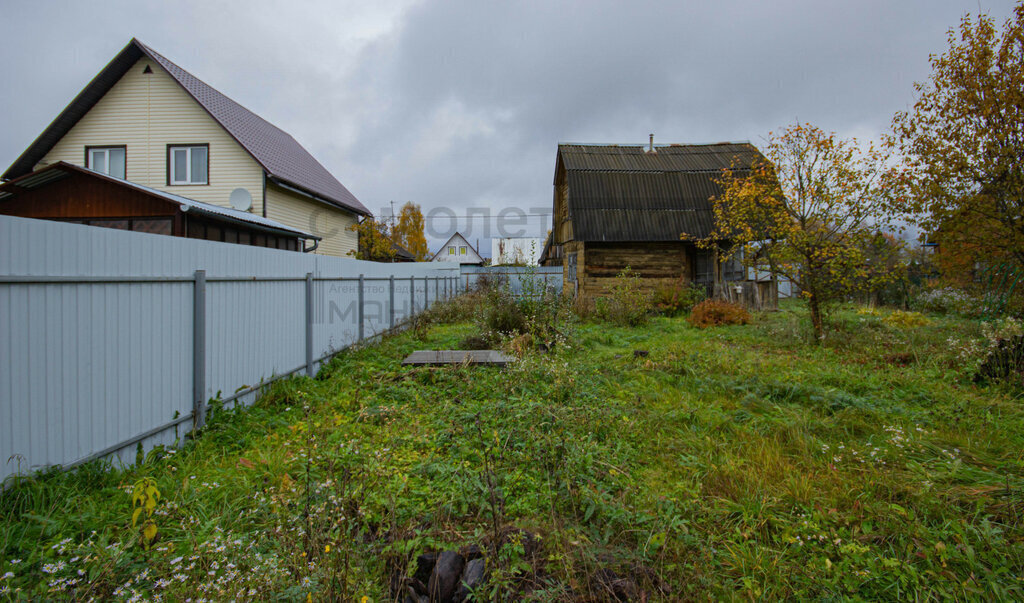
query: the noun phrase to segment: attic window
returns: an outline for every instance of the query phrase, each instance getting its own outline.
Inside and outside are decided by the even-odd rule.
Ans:
[[[153,72],[150,65],[147,64],[144,69],[143,72],[143,74],[152,74]]]
[[[208,145],[168,146],[168,185],[203,185],[208,184]]]

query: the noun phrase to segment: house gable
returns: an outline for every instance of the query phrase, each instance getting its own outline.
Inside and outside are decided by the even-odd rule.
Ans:
[[[229,206],[230,192],[239,187],[247,189],[253,197],[253,213],[262,214],[263,169],[242,146],[159,65],[146,56],[135,62],[124,74],[52,147],[33,168],[37,169],[61,161],[86,167],[85,148],[99,146],[125,146],[126,179],[154,188],[215,205]],[[168,146],[182,144],[209,144],[209,172],[207,185],[169,185],[168,164]]]
[[[474,248],[460,233],[456,232],[446,243],[442,245],[438,252],[432,257],[431,261],[438,262],[450,262],[462,264],[481,264],[484,260]],[[465,248],[465,253],[461,252]]]
[[[246,109],[134,38],[73,100],[2,176],[7,181],[61,161],[88,167],[90,148],[117,147],[125,158],[125,178],[130,181],[206,203],[228,207],[232,191],[241,187],[252,196],[252,214],[275,217],[292,227],[325,237],[317,252],[341,256],[357,248],[357,237],[348,228],[369,211],[290,135]],[[208,174],[204,184],[171,185],[170,162],[172,146],[205,146],[208,159]]]

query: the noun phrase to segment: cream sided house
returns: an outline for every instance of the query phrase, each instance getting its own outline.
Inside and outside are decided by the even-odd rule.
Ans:
[[[247,226],[276,228],[277,244],[282,245],[283,233],[303,240],[318,253],[343,256],[357,248],[357,236],[349,227],[371,212],[292,137],[214,89],[134,38],[72,101],[2,176],[10,195],[18,191],[19,183],[33,183],[47,176],[27,177],[36,172],[57,173],[48,168],[62,163],[85,167],[114,179],[123,179],[150,189],[193,201],[248,214]],[[138,220],[108,214],[122,210],[77,201],[74,191],[59,200],[59,219],[88,223],[115,222],[133,229]],[[205,227],[199,238],[239,242],[240,234],[222,226]],[[191,231],[193,224],[175,225]],[[256,245],[256,237],[245,236]],[[268,247],[272,238],[263,238]]]

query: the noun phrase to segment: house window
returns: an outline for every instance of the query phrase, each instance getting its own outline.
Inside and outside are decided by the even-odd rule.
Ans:
[[[453,247],[449,247],[448,250],[448,254],[451,255],[455,255],[455,248]]]
[[[577,253],[573,252],[566,255],[567,269],[567,278],[569,282],[575,282],[577,279]]]
[[[117,178],[124,179],[126,176],[126,148],[123,146],[113,146],[109,147],[86,147],[86,154],[87,167],[91,170]]]
[[[203,185],[208,184],[208,145],[168,146],[168,185]]]
[[[467,249],[465,246],[461,246],[463,247],[460,247],[460,255],[466,255],[467,253]]]

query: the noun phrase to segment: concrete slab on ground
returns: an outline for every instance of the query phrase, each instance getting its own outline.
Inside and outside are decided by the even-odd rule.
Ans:
[[[414,352],[403,360],[402,365],[481,365],[505,367],[517,359],[498,350],[422,350]]]

